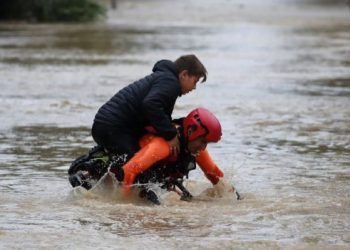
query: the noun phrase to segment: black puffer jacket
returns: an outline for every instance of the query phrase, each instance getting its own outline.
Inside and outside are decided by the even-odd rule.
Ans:
[[[154,65],[153,73],[123,88],[98,110],[94,120],[97,123],[101,123],[123,131],[129,131],[138,135],[141,134],[145,126],[152,125],[156,130],[158,134],[167,140],[172,139],[176,134],[176,130],[171,121],[171,116],[177,97],[181,95],[181,89],[175,64],[168,60],[161,60]]]

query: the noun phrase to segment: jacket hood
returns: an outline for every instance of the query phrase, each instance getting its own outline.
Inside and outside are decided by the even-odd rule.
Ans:
[[[178,76],[178,74],[175,63],[169,60],[159,60],[154,66],[152,70],[154,72],[158,71],[165,72],[169,72],[173,73],[177,78]]]

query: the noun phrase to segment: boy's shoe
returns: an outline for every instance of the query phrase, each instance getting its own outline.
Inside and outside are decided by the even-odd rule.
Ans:
[[[78,171],[76,174],[69,176],[69,181],[73,188],[74,187],[81,186],[88,190],[92,187],[90,183],[87,182],[87,179],[81,171]]]

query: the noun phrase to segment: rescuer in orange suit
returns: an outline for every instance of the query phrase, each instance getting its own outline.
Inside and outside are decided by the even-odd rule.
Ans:
[[[171,154],[172,150],[165,139],[153,133],[147,134],[140,139],[139,143],[141,148],[122,168],[109,170],[115,174],[117,179],[123,183],[123,191],[124,195],[128,196],[134,183],[136,178],[150,168],[160,168],[166,166],[170,171],[178,173],[182,177],[188,175],[189,171],[195,168],[197,163],[205,175],[213,185],[217,184],[224,174],[214,162],[206,149],[208,143],[216,143],[221,139],[222,133],[220,122],[211,112],[204,108],[197,108],[190,112],[185,118],[179,119],[173,121],[177,128],[177,133],[180,143],[180,153],[176,155]],[[152,131],[151,127],[148,131]]]

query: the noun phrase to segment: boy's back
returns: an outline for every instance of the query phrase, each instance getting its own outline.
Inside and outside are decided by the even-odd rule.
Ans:
[[[161,60],[154,65],[153,73],[129,85],[118,92],[106,103],[100,108],[95,117],[95,122],[102,123],[111,126],[122,126],[127,130],[131,130],[141,132],[145,125],[152,125],[157,128],[157,131],[165,137],[170,139],[175,135],[167,131],[169,120],[171,120],[171,114],[177,98],[181,93],[181,89],[177,77],[177,72],[173,62],[166,60]]]

